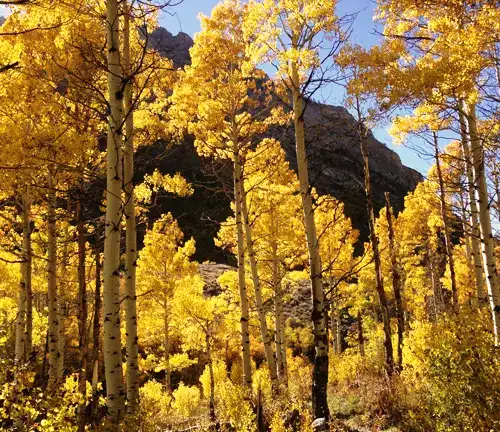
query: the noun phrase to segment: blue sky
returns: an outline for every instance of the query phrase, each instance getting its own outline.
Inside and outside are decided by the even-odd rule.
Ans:
[[[212,9],[220,0],[184,0],[179,5],[170,9],[169,13],[164,12],[160,18],[160,24],[174,34],[182,31],[192,36],[201,29],[198,17],[200,13],[210,15]],[[352,41],[366,47],[376,44],[379,38],[374,32],[375,24],[372,19],[375,4],[375,0],[340,0],[337,13],[341,15],[354,13],[358,14],[352,30]],[[377,139],[398,153],[403,163],[425,174],[430,166],[428,159],[423,158],[416,152],[410,148],[403,146],[396,146],[392,144],[392,139],[387,132],[387,125],[383,125],[373,130]],[[322,93],[327,97],[325,102],[334,105],[341,105],[344,94],[343,89],[339,86],[333,86]],[[0,16],[8,13],[6,7],[0,7]],[[419,143],[413,143],[416,147]]]
[[[171,9],[171,14],[163,14],[160,20],[161,24],[171,32],[175,34],[182,31],[192,36],[201,29],[198,17],[199,13],[210,15],[212,8],[220,1],[216,0],[184,0],[181,4]],[[358,13],[352,32],[352,41],[365,46],[370,46],[376,44],[379,38],[374,32],[375,24],[372,19],[375,4],[374,0],[340,0],[337,15]],[[392,144],[392,139],[387,132],[387,124],[373,130],[376,138],[398,153],[403,163],[408,166],[416,169],[425,174],[430,166],[428,160],[422,158],[413,150],[404,146],[396,146]],[[328,97],[326,102],[333,105],[341,105],[344,94],[343,90],[340,86],[336,86],[323,93]]]

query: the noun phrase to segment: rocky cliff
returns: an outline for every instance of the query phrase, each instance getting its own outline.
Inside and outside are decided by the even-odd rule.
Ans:
[[[362,161],[356,131],[356,121],[346,108],[311,102],[306,112],[308,160],[311,182],[320,194],[330,194],[345,203],[346,212],[360,231],[362,240],[367,240],[366,200],[364,194]],[[155,159],[151,157],[151,151],[161,153],[158,143],[154,148],[146,149],[139,159],[145,165],[141,168],[147,172],[157,166],[164,172],[180,172],[195,184],[195,195],[187,200],[170,199],[162,202],[161,211],[171,211],[177,217],[187,236],[194,236],[198,244],[198,259],[226,260],[220,251],[216,249],[211,238],[216,233],[218,221],[223,220],[229,213],[229,201],[225,193],[213,191],[216,183],[230,180],[230,169],[223,166],[214,167],[211,161],[204,160],[197,155],[192,145],[192,140],[188,138],[180,145],[172,149],[167,157]],[[391,193],[393,206],[397,211],[402,208],[405,196],[422,178],[418,172],[403,165],[398,155],[378,140],[370,132],[369,140],[370,164],[375,203],[378,211],[383,205],[383,196],[386,191]],[[180,68],[189,63],[189,49],[193,43],[192,39],[183,32],[175,36],[163,28],[154,31],[149,44],[172,58]],[[281,132],[281,141],[291,166],[296,170],[296,160],[292,128]]]

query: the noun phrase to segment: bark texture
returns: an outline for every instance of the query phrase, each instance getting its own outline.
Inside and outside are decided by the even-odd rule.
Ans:
[[[123,100],[119,44],[119,2],[115,0],[107,0],[106,5],[108,88],[109,115],[108,120],[107,157],[107,178],[106,211],[104,250],[104,294],[103,298],[104,318],[104,356],[108,412],[111,422],[117,425],[124,412],[124,401],[120,322],[120,297],[119,293],[120,283],[120,223],[122,216],[122,204],[121,200],[122,178],[122,122]]]
[[[242,195],[240,186],[243,181],[237,137],[237,131],[235,130],[233,136],[234,174],[235,217],[237,233],[237,254],[238,276],[241,314],[240,318],[242,345],[243,383],[251,392],[252,380],[250,346],[249,327],[249,308],[246,285],[245,274],[245,261],[244,257],[245,253],[243,220],[242,211]]]
[[[465,107],[462,103],[459,112],[459,116],[461,135],[462,154],[464,159],[464,170],[466,174],[467,182],[467,191],[469,199],[470,213],[470,223],[471,229],[466,231],[469,235],[470,239],[474,270],[476,288],[477,304],[484,303],[486,295],[484,287],[484,270],[481,247],[481,235],[479,219],[479,212],[475,196],[474,177],[472,167],[472,163],[470,151],[470,143],[468,135],[467,124],[465,113]]]
[[[125,208],[126,228],[126,261],[125,266],[126,284],[126,353],[127,375],[126,379],[127,389],[127,409],[130,414],[135,413],[138,407],[139,393],[138,374],[139,376],[138,359],[137,308],[136,303],[136,282],[137,238],[135,206],[135,197],[133,180],[134,176],[134,116],[131,71],[130,46],[130,10],[127,0],[124,4],[124,29],[123,64],[127,79],[124,97],[124,109],[126,117],[125,124],[124,175]]]
[[[296,62],[292,64],[292,91],[295,137],[299,183],[304,217],[309,258],[309,266],[311,283],[312,303],[313,308],[312,317],[315,350],[314,359],[312,389],[313,418],[324,418],[329,419],[329,411],[327,401],[328,367],[328,332],[325,311],[325,297],[322,282],[321,265],[318,240],[316,230],[307,162],[307,157],[305,145],[304,102],[300,87],[300,81]]]
[[[494,253],[494,242],[491,223],[490,206],[485,172],[483,147],[478,133],[475,107],[471,105],[466,112],[466,116],[470,135],[472,167],[475,192],[475,196],[479,209],[479,216],[484,268],[484,272],[486,276],[486,284],[488,292],[488,297],[492,313],[493,326],[495,341],[495,345],[499,346],[500,308],[500,292],[496,270],[496,259]]]
[[[59,330],[60,320],[57,293],[57,242],[56,219],[56,191],[54,183],[54,167],[50,166],[48,171],[47,182],[47,210],[48,232],[48,310],[48,318],[49,322],[48,331],[49,379],[49,388],[54,388],[62,377],[61,358],[59,338],[60,335]]]

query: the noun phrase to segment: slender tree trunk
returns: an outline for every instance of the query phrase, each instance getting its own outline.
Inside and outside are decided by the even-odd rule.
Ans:
[[[459,311],[458,291],[456,282],[455,265],[453,254],[453,246],[451,240],[451,235],[447,213],[446,192],[443,178],[439,154],[438,135],[433,131],[434,149],[435,153],[436,169],[438,178],[441,216],[443,222],[445,238],[445,247],[450,273],[453,308],[457,314]]]
[[[238,276],[240,297],[241,315],[240,323],[241,325],[242,349],[243,377],[243,383],[251,392],[252,380],[250,347],[249,326],[249,307],[246,287],[245,272],[244,245],[244,235],[242,211],[242,195],[240,185],[243,181],[238,144],[236,125],[233,125],[233,139],[234,171],[235,218],[237,233],[237,250]]]
[[[18,296],[18,301],[16,323],[15,360],[16,364],[22,364],[28,359],[33,349],[28,347],[28,336],[30,333],[28,330],[28,278],[28,268],[30,253],[29,251],[31,242],[30,231],[30,202],[28,185],[22,193],[23,238],[22,251],[22,255],[20,265],[20,274]]]
[[[484,154],[482,144],[477,129],[475,107],[471,106],[466,113],[470,136],[471,146],[472,167],[475,190],[475,195],[479,208],[480,229],[483,253],[484,271],[486,275],[486,283],[488,291],[488,296],[492,312],[493,328],[495,339],[495,345],[499,346],[500,306],[500,289],[498,283],[496,271],[496,259],[494,253],[494,242],[491,224],[490,207],[489,199],[484,166]]]
[[[26,294],[26,330],[25,343],[26,359],[30,360],[34,358],[33,347],[33,303],[32,280],[32,254],[31,231],[31,199],[30,186],[27,184],[23,201],[23,251],[25,254],[24,278]]]
[[[389,192],[385,192],[386,210],[386,214],[388,225],[389,249],[391,261],[391,268],[394,296],[396,301],[398,329],[397,353],[398,357],[398,370],[401,372],[402,368],[403,352],[402,354],[404,329],[405,324],[404,319],[404,310],[402,296],[402,280],[397,261],[395,242],[395,236],[392,215],[392,211]]]
[[[334,350],[335,354],[341,354],[341,334],[340,323],[339,304],[337,296],[338,294],[337,290],[334,286],[334,282],[332,278],[329,278],[329,285],[331,293],[331,323],[332,339],[332,343]]]
[[[358,323],[358,343],[360,355],[363,357],[365,356],[365,342],[363,330],[363,321],[361,311],[358,311],[357,319]]]
[[[95,282],[94,305],[93,330],[93,375],[92,386],[93,390],[92,413],[94,419],[97,415],[98,403],[97,385],[99,376],[100,337],[100,331],[101,323],[100,325],[101,303],[101,261],[100,257],[101,251],[101,226],[99,220],[96,225],[95,234]]]
[[[80,195],[76,205],[78,248],[78,287],[79,285],[78,300],[79,307],[78,314],[79,346],[79,370],[78,387],[81,399],[81,402],[78,407],[78,432],[84,432],[86,420],[85,414],[86,406],[87,345],[87,314],[86,271],[85,261],[86,257],[86,251],[85,230],[83,216],[83,184],[84,180],[82,175],[81,182]]]
[[[253,238],[252,227],[249,220],[249,215],[247,205],[247,197],[244,185],[244,181],[242,178],[239,184],[241,188],[242,216],[244,221],[247,249],[254,288],[255,293],[256,305],[260,327],[261,334],[264,346],[265,355],[272,383],[276,383],[277,377],[275,354],[272,345],[272,340],[269,331],[266,319],[266,315],[263,304],[261,284],[258,272],[257,263],[253,245]]]
[[[462,220],[462,227],[464,234],[464,241],[465,249],[469,280],[467,282],[467,286],[469,289],[468,295],[470,305],[473,309],[478,307],[477,291],[478,290],[474,291],[473,286],[475,287],[473,253],[472,255],[470,231],[469,225],[467,221],[467,204],[463,194],[459,192],[459,197],[461,210]]]
[[[122,127],[123,95],[121,73],[119,41],[119,0],[107,0],[106,5],[108,86],[109,108],[107,150],[107,175],[106,214],[104,252],[104,295],[103,299],[104,313],[104,359],[105,367],[108,413],[112,423],[118,425],[120,420],[124,413],[124,399],[120,323],[120,223],[122,216],[121,190],[122,186]]]
[[[138,378],[139,374],[138,363],[138,345],[136,295],[136,275],[137,241],[134,187],[134,133],[132,93],[132,82],[129,76],[125,87],[124,108],[126,117],[125,124],[126,128],[124,158],[124,178],[126,233],[126,318],[127,388],[127,409],[130,414],[137,412],[139,397],[139,391]],[[124,39],[123,56],[124,70],[127,75],[131,74],[130,45],[130,12],[127,0],[124,3]]]
[[[53,166],[49,167],[47,182],[47,204],[48,236],[48,304],[49,314],[48,318],[49,322],[49,340],[48,344],[49,356],[49,388],[53,389],[62,377],[62,369],[60,366],[61,358],[59,338],[60,337],[59,330],[60,320],[57,293],[57,244],[56,221],[56,191],[53,176]]]
[[[482,305],[485,301],[486,294],[484,287],[484,268],[481,249],[481,235],[479,217],[479,213],[475,193],[475,185],[470,148],[465,111],[465,105],[461,102],[459,110],[459,116],[461,135],[462,152],[464,160],[465,171],[467,179],[467,189],[469,196],[469,201],[471,216],[471,231],[470,236],[476,286],[477,304]]]
[[[64,331],[65,317],[65,294],[71,289],[70,278],[68,273],[69,259],[69,252],[68,247],[71,240],[69,234],[69,224],[65,224],[63,231],[62,252],[62,259],[60,265],[61,271],[60,273],[58,303],[59,327],[59,338],[58,336],[60,358],[59,367],[59,373],[62,377],[64,364],[65,350],[65,335]],[[71,210],[71,205],[68,205],[68,215]]]
[[[164,349],[165,371],[165,384],[166,388],[169,393],[172,391],[171,382],[170,359],[170,346],[169,323],[169,319],[167,307],[168,307],[166,295],[165,296],[165,302],[164,325]]]
[[[276,245],[273,245],[272,282],[273,280],[274,296],[275,322],[275,343],[276,347],[277,369],[278,376],[281,381],[283,381],[285,377],[285,372],[283,352],[282,343],[283,345],[283,333],[281,317],[282,310],[282,302],[281,283],[278,271],[278,266],[277,249]]]
[[[384,343],[386,358],[386,368],[389,375],[391,375],[394,369],[394,364],[391,329],[389,310],[383,283],[383,277],[381,267],[381,261],[379,251],[379,242],[375,230],[375,217],[371,185],[369,163],[368,137],[366,128],[360,120],[359,124],[360,128],[361,152],[363,157],[365,184],[365,190],[367,201],[367,207],[371,246],[372,246],[375,267],[376,287],[382,313],[384,333]]]
[[[431,283],[433,290],[434,309],[435,317],[436,322],[442,310],[442,305],[441,298],[442,300],[441,292],[441,288],[439,280],[439,276],[436,273],[436,268],[434,255],[429,248],[428,252],[429,262],[429,272],[431,280]]]
[[[313,310],[312,318],[315,350],[312,385],[312,401],[314,418],[330,418],[327,400],[328,368],[328,332],[325,313],[325,297],[322,282],[321,265],[318,240],[316,230],[308,170],[305,144],[304,103],[300,88],[300,82],[297,63],[293,62],[291,66],[292,72],[292,91],[296,150],[299,181],[308,249]]]
[[[285,333],[286,325],[284,312],[283,301],[283,291],[282,286],[280,281],[279,289],[280,295],[280,308],[279,306],[280,311],[279,315],[281,336],[280,335],[281,345],[281,352],[283,367],[283,382],[286,387],[288,386],[288,378],[287,355],[287,348],[286,331]]]
[[[18,294],[17,314],[16,321],[16,331],[15,354],[15,363],[20,364],[24,363],[26,359],[26,286],[25,277],[26,269],[25,271],[26,263],[23,258],[22,262],[20,264],[20,274]]]
[[[210,337],[208,333],[206,333],[205,337],[206,353],[207,351],[209,373],[210,381],[209,409],[209,415],[211,423],[215,426],[216,431],[220,430],[220,426],[216,416],[215,407],[215,380],[213,368],[213,364],[211,350]]]

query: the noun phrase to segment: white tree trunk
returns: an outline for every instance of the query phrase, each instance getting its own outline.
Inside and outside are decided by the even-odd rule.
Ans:
[[[126,347],[127,375],[126,379],[127,387],[127,409],[130,414],[135,413],[138,405],[139,393],[138,377],[139,373],[138,364],[138,346],[137,323],[136,290],[137,233],[136,228],[135,197],[133,180],[134,174],[134,137],[132,81],[130,77],[125,88],[124,103],[124,109],[126,117],[125,126],[124,173],[125,210],[126,226],[126,265],[125,269],[126,279]],[[130,9],[126,0],[124,4],[124,39],[123,56],[124,70],[127,75],[131,74],[130,43]]]
[[[240,184],[243,181],[241,169],[237,137],[237,130],[233,134],[234,175],[235,214],[236,227],[237,231],[237,252],[238,274],[241,314],[240,322],[241,326],[242,350],[243,376],[243,383],[251,392],[252,380],[249,328],[249,307],[246,286],[245,274],[244,243],[244,235],[242,211],[242,197]]]
[[[245,191],[243,178],[239,183],[241,188],[242,214],[244,220],[247,248],[251,270],[252,280],[254,285],[256,304],[262,339],[264,346],[266,360],[270,374],[271,381],[274,383],[277,378],[276,364],[274,351],[272,345],[272,340],[268,328],[265,311],[264,312],[261,286],[253,244],[252,227],[250,223],[247,205],[247,196]]]
[[[104,293],[103,298],[104,320],[104,356],[108,413],[113,424],[117,424],[124,413],[124,399],[120,323],[120,224],[122,216],[122,203],[121,199],[122,179],[122,121],[123,101],[119,43],[119,2],[115,0],[107,0],[107,12],[106,16],[107,36],[108,100],[110,111],[108,119],[106,216],[104,250]]]
[[[486,283],[489,301],[492,312],[493,328],[495,339],[495,345],[499,345],[500,307],[500,293],[496,271],[496,259],[494,253],[494,242],[491,224],[490,206],[484,167],[484,153],[482,144],[477,129],[475,107],[471,106],[466,114],[469,130],[471,145],[472,169],[474,178],[475,194],[476,200],[479,206],[479,216],[481,237],[483,254],[484,272],[486,276]]]
[[[469,232],[473,262],[476,287],[477,304],[481,305],[485,300],[486,295],[484,287],[484,267],[482,258],[481,243],[481,236],[479,218],[479,213],[474,190],[474,179],[470,151],[470,144],[467,130],[467,126],[465,112],[465,105],[462,103],[459,110],[459,115],[461,134],[461,139],[462,155],[464,159],[464,168],[467,180],[467,190],[469,198],[469,203],[471,216],[470,219],[471,231]]]
[[[49,388],[53,388],[59,382],[62,376],[61,358],[59,337],[60,313],[58,306],[57,287],[57,243],[56,220],[56,191],[54,182],[53,173],[54,167],[50,166],[48,171],[47,184],[47,209],[48,231],[48,315],[49,324],[48,329],[49,379]]]
[[[309,266],[311,283],[312,303],[313,308],[312,317],[315,351],[312,385],[313,418],[329,418],[327,399],[328,369],[328,335],[325,311],[325,297],[322,282],[321,265],[316,227],[310,187],[305,144],[304,103],[301,91],[297,64],[293,62],[291,66],[292,72],[292,90],[295,138],[299,184],[303,210],[307,244],[309,256]]]

